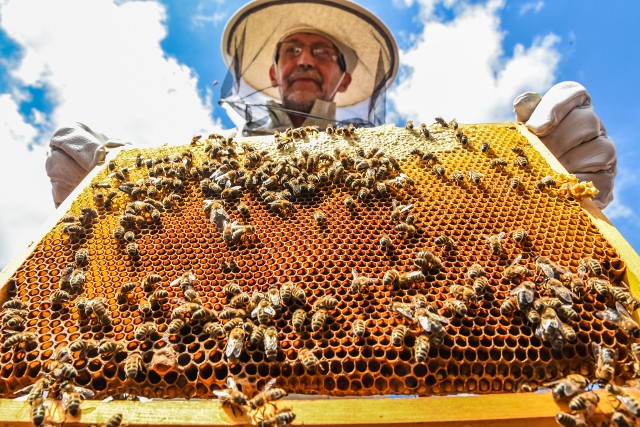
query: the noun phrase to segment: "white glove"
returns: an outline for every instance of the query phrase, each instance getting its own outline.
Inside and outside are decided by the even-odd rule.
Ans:
[[[600,192],[593,198],[596,205],[602,209],[612,201],[614,181],[616,174],[616,152],[614,142],[607,136],[605,128],[591,106],[591,98],[586,89],[579,83],[568,81],[554,85],[542,98],[538,93],[528,92],[517,97],[514,102],[514,109],[517,120],[524,123],[531,132],[537,135],[550,151],[570,173],[574,174],[582,181],[591,181]]]
[[[70,126],[60,127],[54,133],[50,142],[50,151],[47,156],[46,165],[46,171],[51,180],[53,197],[57,208],[85,177],[96,165],[104,163],[107,152],[112,148],[125,145],[125,142],[110,139],[103,134],[94,131],[83,123],[76,123]]]

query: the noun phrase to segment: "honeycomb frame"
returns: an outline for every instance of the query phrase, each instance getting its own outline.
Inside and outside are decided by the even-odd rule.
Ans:
[[[619,257],[627,267],[626,272],[626,280],[631,286],[633,288],[637,289],[637,272],[633,269],[633,265],[638,265],[638,263],[633,261],[637,260],[637,256],[632,249],[629,253],[629,248],[625,247],[626,242],[619,235],[615,229],[606,224],[603,216],[594,206],[590,201],[583,201],[582,206],[586,208],[592,216],[591,221],[596,224],[602,234],[608,234],[609,241],[615,241],[616,245],[611,245],[611,249],[617,251]],[[504,124],[504,126],[510,129],[517,129],[520,133],[524,135],[527,139],[537,151],[545,153],[547,151],[541,143],[520,125],[508,124]],[[67,212],[72,206],[72,201],[67,201],[57,212],[61,213],[55,221],[55,225],[59,225],[59,221],[62,214]],[[558,168],[559,164],[547,152],[544,157],[551,167],[557,170],[563,171],[562,167]],[[13,276],[14,272],[10,271],[11,267],[7,266],[0,277],[3,283],[8,280]],[[94,171],[94,173],[84,181],[87,184],[85,188],[89,188],[91,181],[101,173],[105,174],[105,170]],[[70,199],[74,198],[84,190],[83,188],[76,191]],[[6,295],[9,291],[7,284],[2,289],[3,293]],[[405,259],[404,267],[408,267],[410,264],[410,260]],[[471,129],[473,125],[461,126],[466,130]],[[455,390],[451,389],[449,390],[444,390],[445,393],[455,392]],[[348,269],[342,273],[348,277],[349,270]],[[485,392],[491,392],[491,388],[484,390],[479,390]],[[528,153],[532,158],[537,154],[531,153]],[[435,246],[432,245],[430,249],[435,250]],[[50,230],[55,226],[53,225],[47,229]],[[489,126],[498,126],[500,125],[493,124]],[[454,399],[466,399],[462,397],[458,398]],[[462,392],[467,390],[458,390]],[[328,255],[326,259],[330,259]],[[347,294],[342,294],[340,295],[344,296]],[[330,403],[327,407],[331,407]],[[304,423],[308,423],[306,419]],[[551,404],[552,407],[556,405]],[[458,267],[459,270],[462,267]],[[469,390],[473,392],[475,390]],[[359,369],[354,366],[354,368]],[[85,421],[83,417],[83,422]]]

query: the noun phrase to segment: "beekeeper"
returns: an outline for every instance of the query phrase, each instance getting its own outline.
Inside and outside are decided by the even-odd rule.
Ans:
[[[360,126],[376,126],[385,122],[385,92],[395,78],[398,68],[398,49],[392,34],[382,21],[365,9],[347,0],[257,0],[248,3],[234,14],[226,25],[222,39],[222,50],[229,72],[222,86],[220,102],[243,135],[267,134],[290,127],[353,123]],[[569,172],[577,175],[580,180],[592,181],[599,191],[594,201],[602,209],[612,201],[616,166],[615,146],[594,111],[589,94],[583,86],[574,82],[563,82],[554,86],[543,96],[530,92],[518,96],[514,102],[516,117],[541,139]],[[52,183],[54,200],[57,206],[66,198],[94,166],[103,162],[109,149],[123,144],[80,123],[58,128],[52,137],[46,168]]]

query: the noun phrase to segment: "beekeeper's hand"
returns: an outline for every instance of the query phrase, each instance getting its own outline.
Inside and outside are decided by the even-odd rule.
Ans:
[[[591,104],[591,97],[585,88],[578,83],[569,81],[555,84],[542,98],[538,93],[528,92],[517,97],[513,103],[517,121],[523,122],[532,133],[536,134],[552,153],[570,173],[574,174],[582,181],[592,181],[599,192],[594,198],[594,202],[601,208],[605,207],[613,200],[613,189],[616,172],[616,152],[614,142],[607,136],[605,127],[595,113]]]
[[[108,151],[112,148],[127,144],[122,141],[110,139],[103,134],[94,131],[83,123],[76,123],[70,126],[58,128],[53,135],[50,142],[50,150],[47,156],[46,165],[46,171],[51,180],[53,197],[57,208],[96,165],[104,163]]]

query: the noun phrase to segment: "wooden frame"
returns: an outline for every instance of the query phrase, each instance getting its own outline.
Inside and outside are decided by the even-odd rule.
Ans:
[[[536,426],[556,426],[555,415],[559,412],[568,410],[566,405],[556,403],[548,392],[467,396],[427,397],[382,397],[346,398],[306,397],[284,399],[279,407],[290,406],[298,416],[294,423],[309,426],[388,426],[392,425],[411,426],[458,425],[471,426],[511,426],[516,424]],[[228,408],[222,407],[219,401],[183,400],[164,401],[156,400],[148,402],[114,401],[110,402],[83,401],[81,417],[72,417],[55,407],[49,408],[55,414],[54,419],[70,426],[105,423],[115,412],[124,414],[123,424],[130,426],[205,425],[219,426],[234,425],[251,425],[251,419],[247,416],[235,417]],[[627,266],[626,281],[636,295],[640,295],[640,258],[630,245],[591,200],[583,200],[582,205],[603,236],[614,246]],[[76,197],[91,181],[101,168],[96,168],[44,225],[28,247],[9,262],[0,275],[0,300],[8,298],[7,282],[40,240],[69,208]],[[32,426],[29,404],[24,401],[0,399],[0,425]],[[565,170],[539,139],[519,123],[500,123],[496,124],[517,129],[541,153],[548,163],[556,172],[566,174]],[[611,413],[613,406],[603,395],[597,411],[604,414]]]

